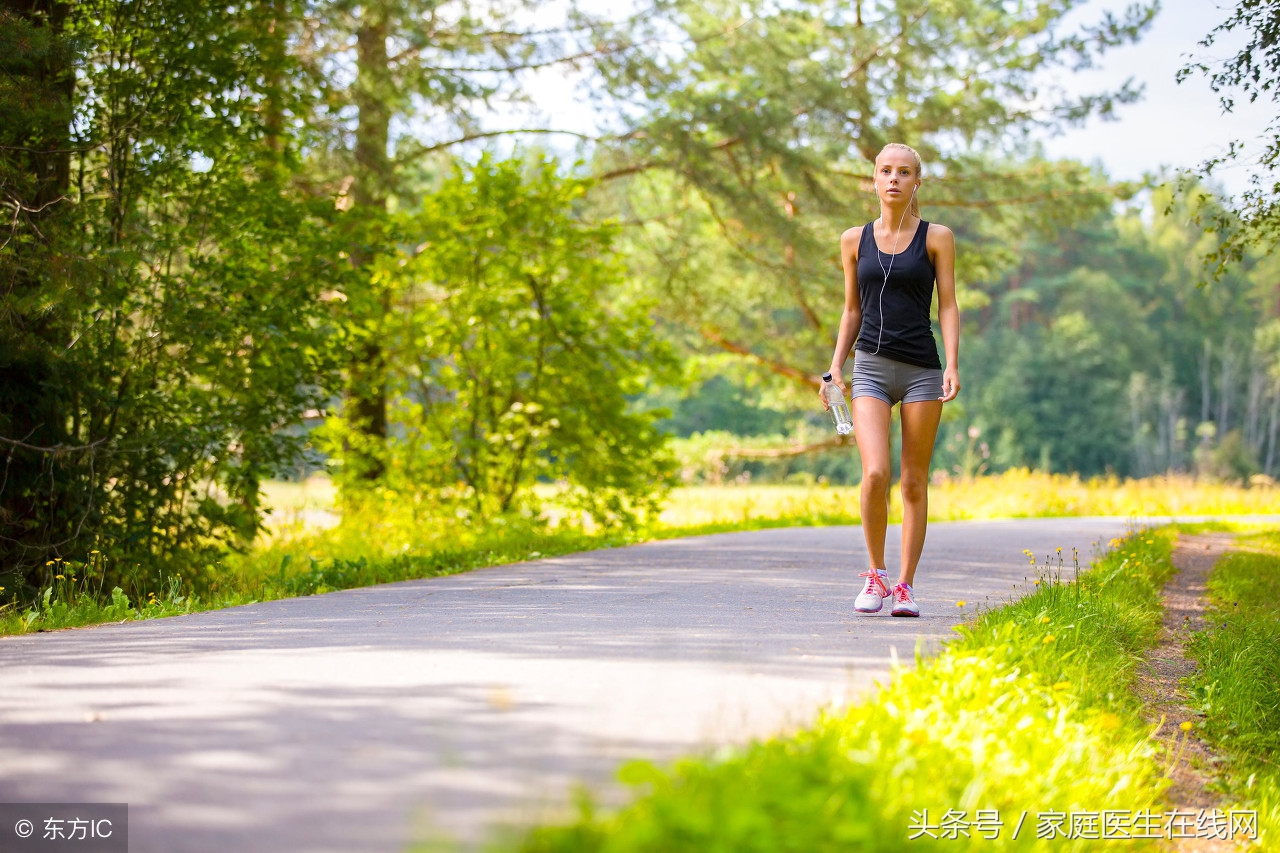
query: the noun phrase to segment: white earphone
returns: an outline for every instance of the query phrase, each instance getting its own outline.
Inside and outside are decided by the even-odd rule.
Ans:
[[[910,202],[905,209],[900,220],[895,239],[895,244],[888,267],[886,270],[874,233],[874,222],[873,227],[873,243],[876,249],[877,260],[884,274],[881,291],[878,302],[879,310],[881,319],[877,339],[877,348],[874,354],[878,354],[880,350],[884,324],[883,305],[883,297],[896,255],[900,238],[901,227],[905,219],[906,214],[910,208]],[[918,184],[912,188],[912,200],[918,188]]]

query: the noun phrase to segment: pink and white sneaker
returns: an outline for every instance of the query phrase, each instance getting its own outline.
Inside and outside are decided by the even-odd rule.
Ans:
[[[920,612],[918,606],[913,599],[913,592],[910,586],[900,582],[893,587],[891,594],[893,601],[891,615],[897,617],[918,617]]]
[[[887,575],[887,571],[873,568],[859,575],[867,578],[866,584],[855,600],[854,607],[855,611],[866,613],[876,613],[881,610],[885,599],[890,597],[890,591],[886,585],[884,579]]]

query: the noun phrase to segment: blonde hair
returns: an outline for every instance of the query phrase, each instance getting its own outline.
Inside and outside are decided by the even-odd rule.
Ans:
[[[919,153],[908,145],[901,143],[893,142],[885,145],[877,155],[876,160],[887,151],[894,150],[904,151],[911,155],[915,165],[917,181],[922,180],[922,163]],[[918,192],[913,194],[907,211],[916,218],[921,218],[918,196]]]

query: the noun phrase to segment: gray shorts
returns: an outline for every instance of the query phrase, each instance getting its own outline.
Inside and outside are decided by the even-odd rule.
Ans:
[[[942,385],[943,373],[941,369],[920,367],[862,351],[855,351],[851,390],[851,397],[869,396],[882,400],[891,407],[898,402],[909,403],[939,399],[943,396]]]

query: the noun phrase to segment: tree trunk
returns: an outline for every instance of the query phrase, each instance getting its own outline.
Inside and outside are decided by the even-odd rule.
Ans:
[[[385,2],[374,1],[363,5],[357,36],[357,75],[355,98],[359,116],[356,135],[354,183],[352,189],[355,214],[370,222],[375,221],[386,211],[391,165],[387,152],[391,111],[389,103],[392,87],[387,47],[388,17]],[[386,352],[376,331],[389,309],[389,295],[372,291],[362,307],[371,313],[362,338],[356,346],[348,374],[346,415],[353,428],[361,435],[362,442],[349,448],[350,461],[363,479],[379,479],[384,472],[384,464],[379,450],[385,443],[387,433]],[[374,253],[364,239],[351,257],[357,267],[371,267]]]
[[[1219,442],[1225,436],[1229,428],[1230,404],[1234,379],[1233,359],[1230,350],[1224,346],[1221,362],[1221,366],[1217,422],[1217,437]]]
[[[284,108],[285,66],[288,52],[289,12],[285,0],[271,0],[271,19],[266,27],[271,38],[264,46],[264,53],[271,63],[272,76],[265,88],[265,100],[263,108],[263,125],[266,160],[271,168],[280,164],[284,146]]]
[[[77,505],[74,479],[52,471],[59,463],[51,451],[39,450],[66,442],[66,405],[58,374],[58,355],[66,346],[63,313],[41,298],[57,265],[54,238],[57,222],[69,202],[63,201],[69,186],[70,111],[74,80],[68,49],[62,35],[70,5],[56,0],[3,0],[0,4],[0,26],[20,32],[15,53],[0,58],[0,74],[14,81],[0,96],[0,109],[7,117],[0,125],[0,192],[5,208],[15,214],[12,231],[6,226],[0,242],[0,356],[0,445],[0,568],[26,570],[43,564],[53,543],[64,538]]]
[[[1264,472],[1268,476],[1272,476],[1277,440],[1277,430],[1280,425],[1280,382],[1273,386],[1267,451]]]
[[[1212,408],[1211,402],[1211,343],[1207,338],[1204,342],[1203,351],[1200,362],[1200,373],[1202,397],[1200,423],[1209,422]]]

